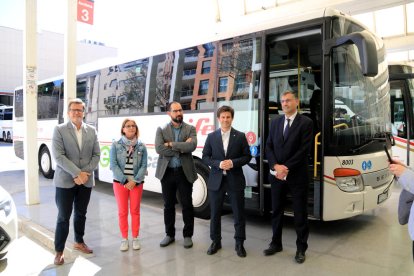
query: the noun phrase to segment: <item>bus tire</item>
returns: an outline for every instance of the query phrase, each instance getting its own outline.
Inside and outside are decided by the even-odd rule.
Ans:
[[[207,184],[209,175],[209,168],[203,164],[201,160],[194,159],[197,176],[198,174],[198,179],[194,182],[193,187],[193,197],[194,215],[199,218],[206,219],[210,219],[210,204],[208,194]]]
[[[2,139],[5,143],[6,141],[6,137],[7,139],[5,131],[3,131],[2,135]]]
[[[52,179],[54,175],[54,172],[52,168],[51,157],[50,152],[46,146],[45,146],[41,148],[39,156],[39,167],[41,172],[44,176],[44,177],[48,179]]]
[[[7,134],[7,142],[12,142],[12,139],[11,134],[9,131]]]

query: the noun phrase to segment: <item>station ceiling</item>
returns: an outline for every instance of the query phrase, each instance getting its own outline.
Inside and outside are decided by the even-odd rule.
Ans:
[[[387,49],[387,56],[390,61],[404,61],[414,65],[414,1],[388,0],[317,0],[313,1],[307,0],[235,0],[231,1],[227,0],[214,0],[216,5],[215,10],[215,18],[216,22],[224,22],[234,20],[235,16],[240,18],[256,16],[259,17],[270,10],[275,10],[282,9],[298,13],[298,9],[304,13],[328,7],[333,8],[351,15],[355,17],[373,31],[383,38]],[[239,1],[239,5],[234,3]],[[287,18],[290,15],[286,14]]]

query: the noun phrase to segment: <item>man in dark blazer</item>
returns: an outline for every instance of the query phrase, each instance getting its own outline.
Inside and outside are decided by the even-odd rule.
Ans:
[[[184,224],[183,234],[184,240],[183,244],[185,248],[191,248],[193,245],[192,239],[194,227],[194,217],[192,199],[192,192],[193,184],[197,177],[194,163],[192,153],[197,147],[197,137],[195,127],[183,122],[183,112],[181,104],[177,102],[171,102],[167,108],[171,121],[164,126],[157,128],[155,142],[155,149],[159,156],[155,176],[161,180],[162,189],[162,193],[164,201],[164,220],[166,233],[166,237],[160,242],[160,247],[165,247],[175,241],[175,209],[177,190],[178,190],[182,207],[182,211]]]
[[[294,220],[297,237],[296,243],[297,249],[295,260],[298,264],[305,261],[305,253],[308,247],[307,241],[309,234],[307,215],[308,179],[308,155],[311,148],[313,122],[309,118],[298,113],[297,109],[299,101],[295,93],[291,91],[285,91],[281,97],[282,108],[285,115],[274,119],[271,123],[269,134],[266,144],[266,155],[268,159],[270,171],[269,180],[271,184],[272,206],[272,225],[273,233],[272,240],[268,249],[264,250],[264,256],[272,255],[283,250],[282,241],[282,234],[284,210],[284,205],[287,192],[291,193],[293,202]]]
[[[217,117],[220,123],[221,128],[208,135],[203,151],[202,158],[203,162],[211,168],[208,183],[208,191],[211,208],[210,236],[212,243],[207,252],[208,256],[214,254],[221,248],[221,215],[224,198],[226,191],[229,196],[234,217],[235,236],[236,244],[235,249],[239,257],[246,257],[246,252],[243,245],[246,238],[245,229],[244,202],[244,190],[246,185],[242,167],[250,161],[251,157],[247,140],[244,133],[238,131],[231,127],[234,116],[234,108],[227,106],[221,106],[217,112]]]
[[[54,244],[56,253],[54,261],[55,265],[62,265],[64,262],[63,252],[69,231],[69,223],[72,211],[74,210],[74,222],[75,240],[74,249],[78,250],[84,253],[89,254],[93,252],[84,242],[83,238],[85,229],[86,215],[92,188],[94,184],[94,171],[97,167],[100,157],[100,149],[95,128],[83,122],[85,106],[81,99],[74,99],[69,101],[68,106],[68,114],[70,121],[59,125],[55,127],[52,140],[52,153],[56,163],[56,167],[53,180],[56,190],[55,200],[58,210]]]

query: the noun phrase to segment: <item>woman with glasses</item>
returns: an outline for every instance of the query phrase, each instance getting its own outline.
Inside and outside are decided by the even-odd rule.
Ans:
[[[122,237],[120,251],[126,251],[129,249],[128,234],[128,214],[130,211],[131,217],[132,246],[134,250],[140,250],[140,244],[138,239],[140,226],[140,205],[143,189],[144,180],[147,169],[147,150],[145,145],[142,141],[138,139],[139,135],[139,130],[135,121],[131,119],[125,119],[122,124],[121,131],[121,138],[117,141],[113,142],[110,152],[110,168],[113,173],[113,186],[115,197],[117,201],[118,209],[119,225]]]

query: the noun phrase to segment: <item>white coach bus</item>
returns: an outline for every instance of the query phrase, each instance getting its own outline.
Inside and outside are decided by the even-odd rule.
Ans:
[[[262,214],[270,210],[270,185],[267,180],[269,170],[263,146],[268,135],[269,120],[275,116],[283,115],[280,105],[280,94],[287,89],[297,91],[300,101],[299,111],[314,120],[314,145],[309,156],[309,214],[311,218],[329,221],[351,217],[375,208],[390,196],[389,190],[394,178],[389,174],[387,157],[383,149],[385,145],[391,149],[390,98],[388,80],[388,73],[383,42],[357,21],[339,12],[327,9],[316,15],[306,14],[291,24],[284,24],[280,18],[264,27],[257,27],[254,32],[239,30],[236,36],[222,37],[216,41],[206,41],[181,49],[166,49],[164,53],[102,68],[81,72],[77,76],[77,96],[86,102],[85,122],[97,126],[102,154],[99,166],[99,180],[112,183],[112,174],[109,168],[109,149],[113,140],[119,137],[121,121],[130,117],[136,120],[140,130],[141,139],[147,144],[149,151],[149,172],[144,189],[161,193],[160,181],[154,177],[158,157],[154,148],[156,128],[169,121],[165,108],[168,102],[179,101],[184,109],[184,120],[197,128],[198,144],[194,157],[199,178],[194,185],[193,200],[196,216],[207,218],[210,212],[206,183],[210,169],[201,163],[201,154],[207,134],[219,127],[215,114],[217,108],[225,104],[235,108],[234,128],[245,132],[250,146],[252,158],[249,164],[244,167],[247,183],[245,194],[246,208]],[[56,78],[38,83],[38,154],[40,171],[47,177],[52,177],[54,165],[50,153],[53,127],[63,118],[63,78]],[[23,89],[19,88],[15,92],[15,151],[17,156],[23,157]],[[288,205],[287,213],[292,212]]]
[[[13,106],[1,105],[0,106],[0,137],[3,141],[8,142],[12,142],[13,136]]]

